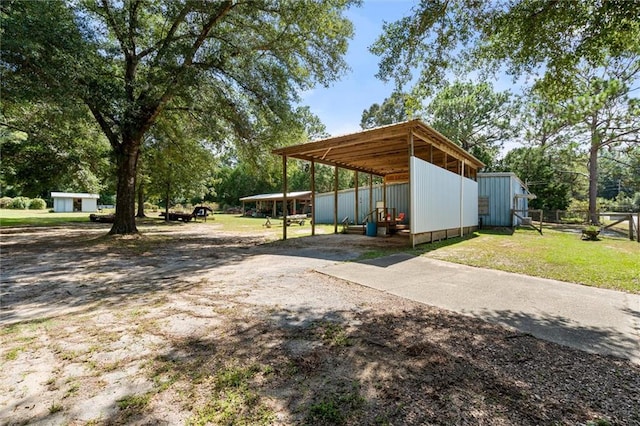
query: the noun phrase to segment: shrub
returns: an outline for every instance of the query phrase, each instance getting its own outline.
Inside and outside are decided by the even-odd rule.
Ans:
[[[30,203],[30,199],[26,197],[15,197],[11,202],[9,208],[14,209],[26,209],[29,207]]]
[[[11,203],[13,199],[10,197],[1,197],[0,200],[0,208],[10,208]]]
[[[159,209],[158,205],[153,204],[149,202],[145,202],[144,205],[144,210],[147,211],[152,211],[154,212],[158,210]]]
[[[36,210],[44,210],[46,207],[46,203],[43,199],[39,198],[35,198],[31,200],[29,207],[29,209]]]

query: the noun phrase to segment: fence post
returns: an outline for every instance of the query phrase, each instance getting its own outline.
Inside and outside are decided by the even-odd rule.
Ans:
[[[632,241],[634,241],[634,221],[633,214],[629,214],[628,216],[629,224],[629,233],[628,231],[629,239]]]
[[[636,228],[637,236],[637,242],[640,243],[640,212],[638,212],[637,216],[637,220],[635,224]]]

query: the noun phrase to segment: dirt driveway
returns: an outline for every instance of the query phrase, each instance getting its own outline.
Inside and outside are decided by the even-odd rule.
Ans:
[[[0,424],[449,424],[498,425],[571,424],[603,424],[640,425],[640,368],[628,362],[569,349],[484,322],[412,302],[315,273],[313,269],[339,261],[354,259],[369,249],[373,239],[359,236],[331,235],[271,242],[263,235],[224,233],[214,225],[194,224],[143,227],[139,237],[107,237],[105,225],[87,224],[70,227],[2,229],[1,233],[0,386]]]

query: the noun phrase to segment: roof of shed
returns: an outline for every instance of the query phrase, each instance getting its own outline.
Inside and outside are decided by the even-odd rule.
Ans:
[[[78,198],[97,199],[99,198],[99,194],[82,193],[78,193],[56,192],[51,192],[51,197],[54,198]]]
[[[429,161],[433,153],[429,146],[436,148],[435,155],[443,156],[447,155],[463,161],[477,169],[485,166],[482,162],[472,155],[420,120],[417,119],[366,130],[359,132],[320,140],[303,144],[275,149],[273,153],[289,157],[320,163],[382,176],[400,173],[407,173],[409,169],[410,146],[411,136],[413,136],[415,156]]]
[[[269,194],[261,194],[244,197],[240,198],[240,201],[250,202],[257,201],[282,201],[284,198],[282,193],[273,193]],[[311,191],[300,191],[298,192],[287,192],[287,200],[298,199],[311,199]]]

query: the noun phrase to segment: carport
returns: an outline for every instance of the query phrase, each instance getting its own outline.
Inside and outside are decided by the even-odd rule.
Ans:
[[[372,176],[381,176],[385,185],[389,183],[407,182],[409,194],[409,229],[411,245],[467,234],[476,229],[478,223],[477,172],[484,164],[472,155],[420,120],[417,119],[299,145],[275,149],[274,153],[283,157],[283,194],[287,194],[287,158],[310,161],[311,165],[312,235],[315,235],[315,163],[323,164],[335,167],[334,190],[334,232],[338,232],[338,168],[354,171],[357,183],[359,172],[368,174],[371,188]],[[385,199],[381,201],[384,220],[389,218]],[[369,217],[377,216],[379,207],[370,206]],[[283,226],[283,239],[287,239],[287,229]]]

